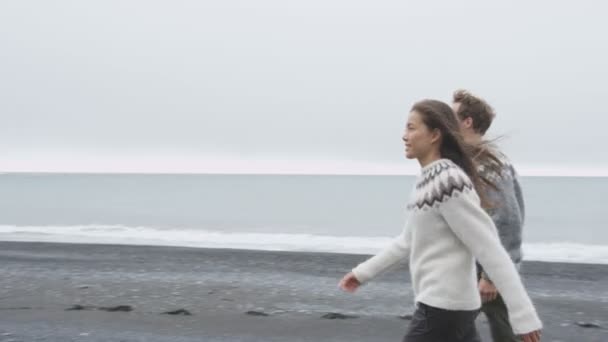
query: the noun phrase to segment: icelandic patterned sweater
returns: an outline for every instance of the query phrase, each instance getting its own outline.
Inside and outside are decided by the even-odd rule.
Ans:
[[[521,187],[515,170],[509,159],[502,153],[494,147],[490,146],[490,152],[497,157],[501,165],[497,168],[488,165],[492,161],[486,160],[478,160],[478,170],[479,174],[493,183],[497,189],[487,187],[484,191],[485,196],[492,205],[487,211],[494,222],[497,229],[501,242],[518,269],[519,269],[522,259],[522,231],[525,215],[525,209]],[[484,267],[479,266],[479,270],[482,271]]]
[[[491,278],[501,294],[509,312],[509,318],[515,333],[521,334],[540,329],[542,325],[534,307],[524,288],[516,268],[500,242],[495,225],[490,217],[480,206],[480,201],[471,181],[464,171],[451,161],[446,159],[440,159],[422,168],[421,174],[418,178],[408,205],[409,215],[403,232],[379,253],[356,267],[353,272],[357,279],[363,284],[399,262],[409,260],[409,267],[416,301],[432,306],[448,310],[475,310],[481,307],[481,302],[477,287],[476,260],[483,266],[485,271]]]

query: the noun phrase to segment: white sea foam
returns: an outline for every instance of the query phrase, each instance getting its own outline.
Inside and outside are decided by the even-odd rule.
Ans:
[[[232,233],[195,229],[166,229],[147,227],[136,227],[116,225],[35,226],[0,225],[0,241],[27,241],[96,244],[146,245],[242,249],[288,251],[302,251],[365,254],[373,254],[389,243],[391,237],[339,236],[297,234],[288,234],[250,233],[244,232]],[[608,245],[594,245],[563,242],[564,243],[530,243],[524,244],[525,259],[539,261],[608,264]]]

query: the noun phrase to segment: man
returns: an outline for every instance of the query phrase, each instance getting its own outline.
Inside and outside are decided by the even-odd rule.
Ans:
[[[502,244],[511,257],[515,265],[519,268],[522,258],[521,246],[522,242],[522,229],[525,211],[522,193],[516,171],[506,156],[494,146],[483,139],[495,116],[494,110],[482,99],[464,90],[457,90],[453,95],[453,109],[459,120],[464,140],[469,144],[477,148],[476,160],[480,176],[489,182],[494,186],[487,186],[484,194],[491,204],[487,210],[496,225]],[[479,289],[483,304],[482,309],[488,319],[492,336],[494,342],[516,342],[521,341],[514,334],[508,318],[507,308],[493,283],[479,266]]]

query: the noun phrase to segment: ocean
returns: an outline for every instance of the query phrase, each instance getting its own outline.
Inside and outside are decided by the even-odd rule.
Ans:
[[[0,241],[29,241],[183,246],[194,247],[330,252],[367,254],[376,252],[401,231],[406,218],[405,205],[415,178],[411,176],[236,175],[114,174],[28,174],[9,173],[0,175]],[[546,177],[522,177],[526,206],[526,220],[524,230],[524,252],[526,260],[608,264],[608,234],[604,198],[608,191],[608,178]]]

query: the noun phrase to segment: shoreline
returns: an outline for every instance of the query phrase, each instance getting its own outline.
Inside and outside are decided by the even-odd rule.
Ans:
[[[180,241],[169,242],[158,239],[140,239],[141,243],[124,242],[129,236],[122,237],[116,236],[64,236],[60,239],[55,235],[35,235],[41,233],[32,233],[22,232],[23,235],[32,234],[29,238],[12,236],[8,237],[6,235],[0,239],[0,243],[59,244],[108,246],[141,247],[157,247],[226,250],[240,251],[263,252],[302,253],[360,256],[372,256],[375,250],[379,250],[392,238],[383,236],[348,236],[314,235],[294,233],[290,234],[278,234],[283,237],[284,241],[273,240],[256,246],[242,242],[230,244],[226,242],[227,237],[241,241],[254,239],[275,238],[277,234],[269,233],[226,233],[214,231],[202,231],[194,229],[185,228],[177,232],[187,231],[199,236],[190,242]],[[535,263],[601,265],[608,266],[608,245],[597,244],[563,243],[559,242],[553,243],[548,242],[544,243],[530,243],[524,244],[524,263]],[[529,250],[535,250],[540,246],[548,246],[560,249],[577,250],[595,250],[596,257],[603,261],[591,260],[586,256],[569,254],[570,260],[547,256],[526,258],[530,254]],[[335,245],[340,241],[344,242],[348,241],[351,245],[339,248],[317,247],[318,250],[313,250],[315,243]],[[149,229],[154,233],[162,230],[152,227],[132,227],[120,225],[106,225],[119,229]],[[307,244],[299,243],[289,239],[299,239],[307,239]],[[354,250],[362,250],[362,244],[367,242],[367,250],[359,252]],[[22,226],[21,229],[32,227],[39,229],[43,226]],[[73,226],[76,227],[96,227],[100,225]],[[271,246],[272,243],[284,247],[277,247]],[[555,254],[560,250],[552,250],[551,253]],[[0,229],[7,226],[0,225]],[[99,241],[94,243],[93,239]]]

